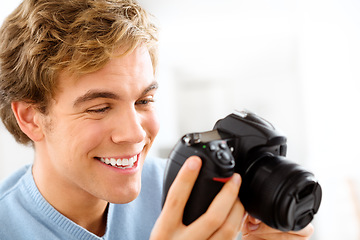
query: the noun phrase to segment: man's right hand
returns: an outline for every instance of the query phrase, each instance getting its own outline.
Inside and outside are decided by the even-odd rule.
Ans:
[[[191,192],[200,170],[202,163],[200,157],[192,156],[186,160],[169,190],[163,209],[152,231],[150,240],[168,240],[193,239],[200,240],[211,239],[213,240],[236,239],[237,236],[242,226],[245,214],[245,210],[238,197],[241,182],[241,178],[239,174],[235,173],[230,181],[225,184],[222,189],[214,199],[206,212],[188,226],[184,225],[182,221],[184,209]]]

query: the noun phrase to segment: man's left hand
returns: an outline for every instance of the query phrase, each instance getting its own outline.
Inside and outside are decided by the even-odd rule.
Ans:
[[[245,240],[309,240],[314,231],[313,225],[310,224],[300,231],[296,231],[284,232],[274,229],[270,227],[258,220],[248,215],[242,228],[242,239]]]

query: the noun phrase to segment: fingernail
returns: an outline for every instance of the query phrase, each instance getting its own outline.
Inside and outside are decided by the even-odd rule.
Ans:
[[[190,158],[186,161],[188,161],[187,164],[188,169],[192,170],[195,171],[193,170],[197,170],[201,167],[201,163],[198,159],[194,158]]]
[[[260,224],[262,222],[260,220],[256,219],[255,218],[254,224]]]
[[[241,178],[239,174],[235,173],[232,178],[232,180],[233,180],[235,184],[240,185],[241,181]]]
[[[251,221],[251,223],[256,224],[258,224],[262,222],[260,220],[255,218],[251,216],[249,216],[249,221]]]

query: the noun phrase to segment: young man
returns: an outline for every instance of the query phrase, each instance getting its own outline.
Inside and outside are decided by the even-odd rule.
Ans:
[[[26,0],[6,19],[0,32],[0,113],[3,123],[19,143],[33,145],[35,152],[33,165],[22,168],[0,185],[0,239],[203,239],[233,239],[242,227],[244,239],[307,239],[312,233],[311,225],[298,233],[283,233],[268,227],[256,220],[246,216],[243,208],[237,196],[241,182],[238,173],[224,187],[206,213],[191,225],[185,227],[181,221],[183,209],[201,166],[201,160],[197,157],[189,158],[173,184],[162,212],[160,202],[164,164],[163,160],[146,157],[159,128],[153,102],[158,85],[155,78],[157,58],[157,30],[145,11],[134,0]]]

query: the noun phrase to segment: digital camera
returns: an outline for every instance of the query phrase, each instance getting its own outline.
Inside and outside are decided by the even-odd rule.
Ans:
[[[212,201],[222,187],[232,176],[235,171],[242,176],[242,182],[239,194],[239,198],[245,209],[250,215],[260,220],[269,226],[283,231],[300,230],[310,223],[320,207],[322,192],[321,188],[314,175],[299,165],[286,159],[286,137],[274,128],[272,124],[255,114],[248,111],[241,111],[229,115],[216,123],[212,131],[205,132],[189,133],[182,137],[171,152],[166,166],[162,200],[163,205],[169,189],[177,174],[187,158],[193,155],[199,156],[202,160],[202,167],[185,208],[183,218],[183,224],[189,225],[206,211]]]

